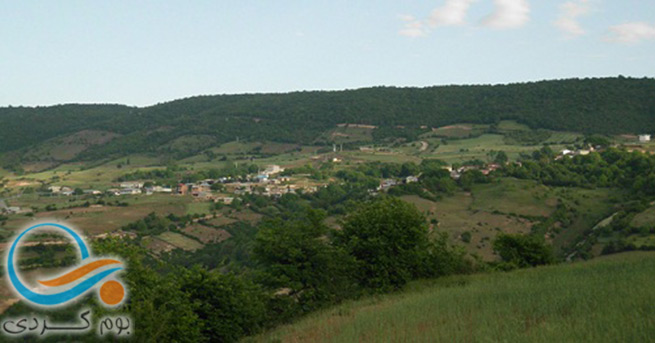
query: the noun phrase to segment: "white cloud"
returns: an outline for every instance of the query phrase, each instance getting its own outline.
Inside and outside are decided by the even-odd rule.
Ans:
[[[655,39],[655,26],[644,22],[632,22],[609,27],[610,34],[606,38],[607,41],[631,44],[637,43],[643,40]]]
[[[562,31],[569,37],[574,37],[582,35],[586,33],[580,24],[577,19],[582,16],[588,14],[590,10],[589,0],[579,0],[575,1],[569,1],[559,6],[560,14],[557,20],[553,24]]]
[[[428,19],[428,24],[433,27],[442,26],[448,26],[461,25],[465,23],[466,15],[470,7],[476,0],[446,0],[445,4],[441,7],[434,9]]]
[[[495,9],[493,13],[482,20],[483,25],[494,28],[503,29],[517,28],[522,26],[528,22],[530,18],[530,6],[527,0],[494,0],[495,5]]]
[[[461,25],[465,23],[466,15],[472,3],[478,0],[446,0],[443,6],[434,9],[426,20],[419,20],[410,15],[400,15],[399,18],[405,22],[404,27],[399,32],[400,35],[411,37],[422,37],[428,35],[430,27],[448,26]]]
[[[398,34],[409,37],[422,37],[427,35],[428,31],[426,25],[421,21],[410,15],[400,15],[399,18],[405,22],[403,29],[400,30]]]

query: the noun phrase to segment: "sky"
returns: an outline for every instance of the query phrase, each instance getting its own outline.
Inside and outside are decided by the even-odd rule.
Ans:
[[[353,89],[374,86],[423,86],[461,84],[500,84],[554,79],[615,76],[655,77],[655,0],[394,0],[360,1],[347,0],[277,1],[142,1],[138,0],[46,1],[0,1],[0,106],[31,106],[70,103],[115,103],[144,106],[196,95]]]

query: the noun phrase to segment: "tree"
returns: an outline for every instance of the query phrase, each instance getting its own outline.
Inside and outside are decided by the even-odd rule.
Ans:
[[[508,162],[508,158],[507,154],[503,151],[498,151],[495,155],[494,159],[494,163],[495,163],[503,165],[507,163]]]
[[[253,334],[259,331],[265,321],[266,313],[266,295],[260,288],[250,281],[230,274],[224,275],[196,266],[188,270],[179,268],[177,272],[178,277],[177,282],[182,292],[188,296],[188,300],[193,306],[193,310],[199,319],[199,326],[204,339],[210,342],[235,342],[244,336]]]
[[[555,260],[551,246],[547,245],[543,240],[535,236],[515,234],[499,234],[496,238],[493,244],[493,249],[509,267],[517,267],[521,268],[541,265],[552,264]]]
[[[262,282],[274,290],[285,288],[290,290],[288,294],[297,299],[303,311],[314,309],[323,305],[335,303],[352,295],[355,289],[356,282],[352,280],[353,259],[346,254],[343,249],[332,244],[328,236],[330,229],[323,224],[325,213],[319,210],[307,210],[305,217],[285,221],[279,218],[263,223],[261,228],[257,235],[254,250],[254,256],[264,268]]]
[[[357,276],[361,285],[367,288],[379,291],[386,291],[399,288],[413,277],[419,274],[422,266],[429,243],[427,225],[424,217],[414,206],[396,198],[384,197],[373,202],[363,205],[345,218],[341,231],[337,232],[336,243],[347,251],[357,262]]]
[[[400,174],[401,177],[405,177],[415,175],[417,175],[420,171],[419,167],[415,164],[411,162],[406,162],[402,164]]]
[[[133,244],[126,244],[123,240],[116,238],[108,238],[94,241],[93,250],[95,254],[120,256],[126,264],[125,275],[121,276],[129,293],[128,301],[124,308],[132,317],[135,327],[133,339],[140,342],[199,342],[208,341],[202,335],[201,330],[203,324],[198,316],[194,311],[194,304],[180,288],[175,279],[158,274],[151,265],[146,264],[148,253],[145,249]],[[98,339],[94,336],[94,340]]]

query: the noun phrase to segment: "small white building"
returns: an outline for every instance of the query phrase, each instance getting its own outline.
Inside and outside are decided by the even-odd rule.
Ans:
[[[153,192],[164,193],[172,193],[172,188],[170,187],[158,186],[154,186],[152,189]]]
[[[282,168],[278,165],[268,165],[264,171],[263,170],[262,174],[271,175],[273,175],[281,172],[284,171],[284,168]]]
[[[651,140],[651,135],[649,134],[640,134],[638,137],[639,142],[642,143],[650,142]]]
[[[420,181],[418,180],[420,179],[416,176],[407,176],[405,179],[405,183],[412,183]]]
[[[52,193],[57,193],[61,192],[62,188],[61,186],[52,186],[48,187],[48,190]]]
[[[139,182],[124,182],[120,184],[120,188],[143,188],[144,184],[145,183]]]

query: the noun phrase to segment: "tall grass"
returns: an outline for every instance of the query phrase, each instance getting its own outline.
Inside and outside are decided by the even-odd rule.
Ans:
[[[655,253],[638,252],[607,257],[584,263],[544,267],[513,272],[450,277],[411,284],[405,292],[378,298],[371,298],[349,303],[311,315],[292,325],[284,326],[260,336],[246,339],[247,342],[638,342],[655,341]]]

